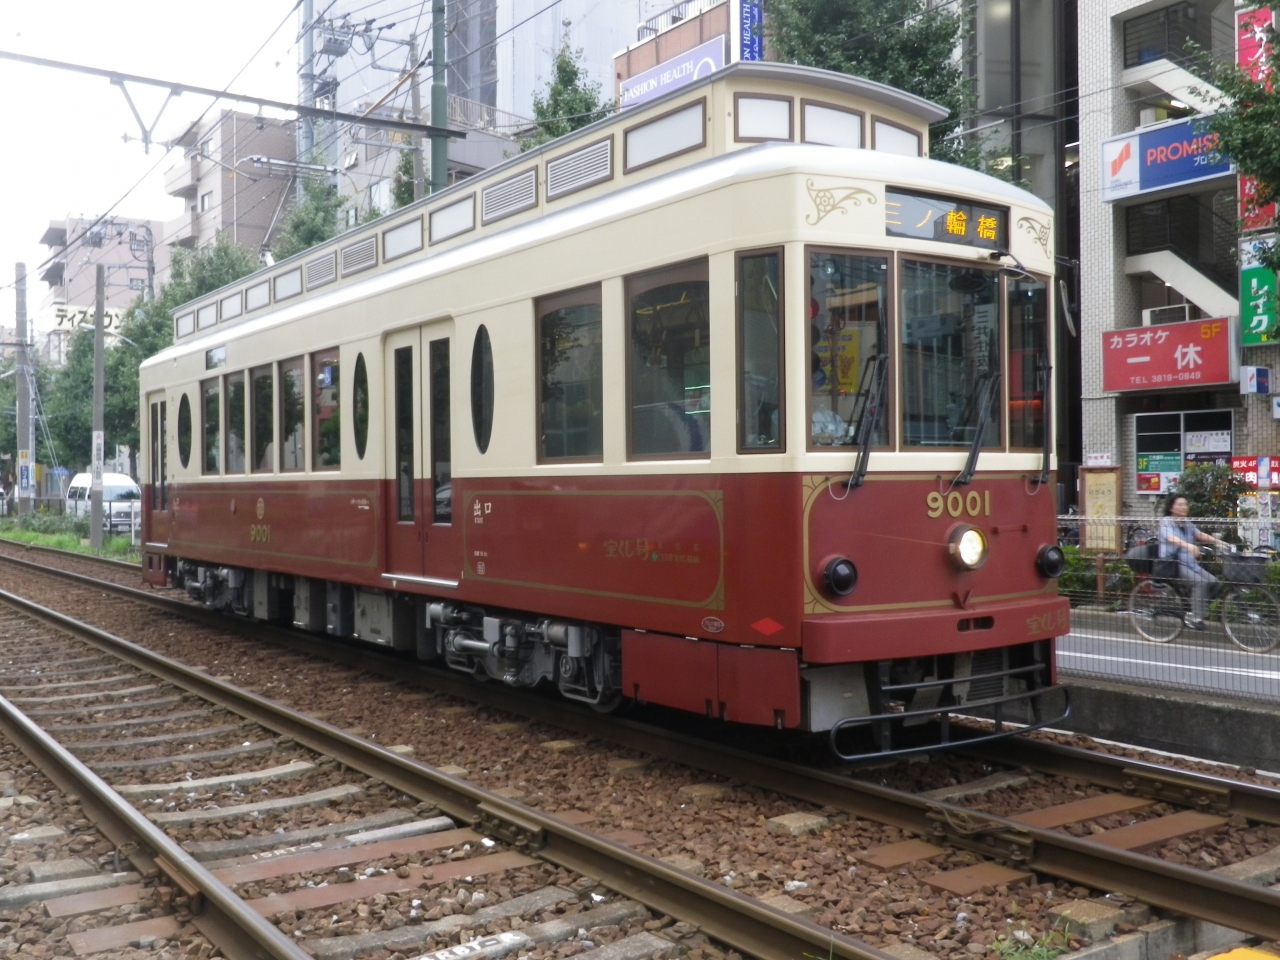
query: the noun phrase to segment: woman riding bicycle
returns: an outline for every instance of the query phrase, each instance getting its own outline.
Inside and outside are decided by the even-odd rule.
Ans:
[[[1229,544],[1200,530],[1186,518],[1189,512],[1189,501],[1185,495],[1173,493],[1166,500],[1163,518],[1159,526],[1159,555],[1161,559],[1176,559],[1178,563],[1178,576],[1191,590],[1191,609],[1184,617],[1186,625],[1197,630],[1204,630],[1206,626],[1204,618],[1210,594],[1217,579],[1197,563],[1202,551],[1197,543],[1213,543],[1229,551]]]

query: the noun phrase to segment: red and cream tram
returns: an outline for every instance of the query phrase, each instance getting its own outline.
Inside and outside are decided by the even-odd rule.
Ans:
[[[1068,628],[1067,602],[1057,596],[1051,413],[1053,236],[1051,210],[1033,195],[975,172],[927,159],[927,128],[943,111],[906,93],[852,77],[786,65],[739,63],[638,109],[634,107],[176,310],[175,345],[143,364],[146,576],[179,585],[213,607],[388,646],[521,686],[553,683],[565,696],[606,707],[629,697],[736,722],[819,731],[871,727],[886,752],[905,725],[933,716],[985,711],[1046,723],[1062,715],[1052,645]]]

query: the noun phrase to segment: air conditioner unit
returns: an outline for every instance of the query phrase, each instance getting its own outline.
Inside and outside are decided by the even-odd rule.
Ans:
[[[1142,326],[1148,326],[1187,321],[1189,318],[1189,304],[1177,304],[1175,305],[1145,309],[1142,312]]]

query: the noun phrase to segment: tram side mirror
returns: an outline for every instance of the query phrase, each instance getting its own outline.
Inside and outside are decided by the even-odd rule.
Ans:
[[[1070,304],[1067,285],[1064,279],[1059,278],[1058,283],[1058,288],[1060,299],[1062,315],[1070,333],[1074,337],[1078,338],[1078,334]]]

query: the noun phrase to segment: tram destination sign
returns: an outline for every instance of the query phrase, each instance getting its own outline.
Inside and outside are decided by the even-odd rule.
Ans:
[[[886,235],[893,237],[924,239],[947,243],[978,247],[992,250],[1007,249],[1008,209],[972,203],[960,199],[888,188],[886,192],[885,209]]]

